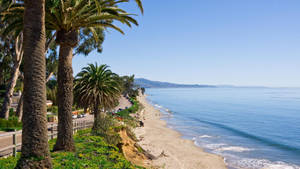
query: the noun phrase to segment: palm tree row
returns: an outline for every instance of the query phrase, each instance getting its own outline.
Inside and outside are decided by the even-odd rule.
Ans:
[[[130,27],[133,25],[138,25],[136,20],[128,13],[120,7],[120,4],[129,2],[129,0],[49,0],[39,0],[31,1],[27,0],[25,1],[11,1],[11,5],[3,14],[2,21],[9,23],[4,29],[3,34],[8,34],[13,33],[18,36],[23,31],[24,40],[23,44],[24,60],[24,115],[22,119],[23,124],[22,153],[17,168],[51,168],[51,162],[47,144],[46,111],[46,103],[45,85],[46,81],[45,56],[46,33],[55,36],[55,42],[59,46],[58,71],[57,75],[58,83],[58,115],[59,119],[58,130],[58,138],[53,150],[75,151],[72,133],[72,117],[71,117],[73,101],[73,78],[72,63],[74,48],[78,47],[75,53],[83,53],[85,54],[94,49],[101,51],[101,46],[103,39],[103,29],[111,28],[124,33],[120,28],[114,25],[114,21],[118,21]],[[105,89],[103,93],[95,93],[101,95],[93,105],[95,114],[97,119],[99,110],[110,108],[107,105],[116,99],[118,94],[118,87],[107,88],[98,86],[100,90]],[[103,71],[104,76],[114,77],[114,75],[104,66],[94,66],[91,70]],[[81,74],[75,82],[84,84],[84,73]],[[135,0],[142,13],[143,9],[140,0]],[[88,40],[83,43],[78,39],[87,36]],[[116,85],[114,81],[107,81],[107,83]],[[85,48],[86,45],[91,48]],[[110,95],[114,97],[105,97]],[[115,96],[112,91],[115,91]]]

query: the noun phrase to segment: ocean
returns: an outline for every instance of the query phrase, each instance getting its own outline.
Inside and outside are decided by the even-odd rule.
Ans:
[[[162,119],[167,121],[168,127],[180,132],[183,138],[193,140],[196,145],[203,148],[205,151],[223,156],[227,165],[231,169],[296,169],[300,169],[300,88],[294,88],[223,88],[184,88],[162,89],[146,89],[147,98],[149,102],[162,112]]]

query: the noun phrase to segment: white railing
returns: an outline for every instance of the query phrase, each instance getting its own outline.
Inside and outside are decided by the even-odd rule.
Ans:
[[[22,131],[13,131],[15,132],[10,132],[2,134],[0,134],[0,157],[7,157],[13,155],[15,158],[18,150],[19,151],[21,148],[21,140],[22,139],[18,140],[18,136],[20,138],[22,134]],[[93,124],[93,121],[81,120],[83,121],[73,121],[73,134],[74,134],[79,130],[88,129],[86,128],[91,128]],[[57,131],[57,124],[49,124],[48,127],[48,140],[51,140],[57,137],[58,132]],[[4,142],[8,143],[9,145],[2,147],[1,144],[5,143]]]

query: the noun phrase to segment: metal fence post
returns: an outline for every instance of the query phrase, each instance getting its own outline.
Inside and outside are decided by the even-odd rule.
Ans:
[[[17,155],[17,142],[16,129],[14,130],[13,139],[13,146],[14,144],[13,151],[13,156],[16,157]]]

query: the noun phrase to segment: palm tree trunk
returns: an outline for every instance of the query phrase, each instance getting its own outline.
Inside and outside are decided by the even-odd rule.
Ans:
[[[0,118],[3,118],[8,119],[9,115],[9,111],[11,107],[13,92],[14,92],[14,88],[16,85],[18,79],[19,73],[19,69],[21,62],[20,60],[19,62],[15,63],[13,67],[12,73],[12,77],[8,86],[7,89],[3,104],[2,109],[0,114]]]
[[[92,131],[93,132],[97,133],[97,131],[99,128],[101,124],[101,113],[100,113],[98,104],[97,103],[94,107],[93,114],[94,112],[94,121]]]
[[[56,143],[54,147],[54,151],[58,151],[62,150],[67,151],[75,151],[73,136],[73,127],[72,116],[73,94],[73,78],[72,61],[72,57],[73,47],[72,47],[66,43],[61,43],[60,46],[59,56],[58,75],[58,90],[57,94],[58,104],[58,135]]]
[[[18,121],[21,121],[22,120],[23,112],[23,91],[22,93],[19,100],[16,112],[16,116],[18,117]],[[50,78],[53,74],[53,72],[51,72],[46,79],[46,84],[50,79]]]
[[[52,168],[51,159],[48,147],[47,121],[46,118],[46,89],[45,76],[46,72],[45,67],[45,57],[44,53],[45,47],[45,0],[25,0],[24,25],[24,102],[23,111],[24,115],[22,119],[23,124],[22,137],[22,144],[21,157],[18,162],[16,168],[19,169],[48,169]]]

